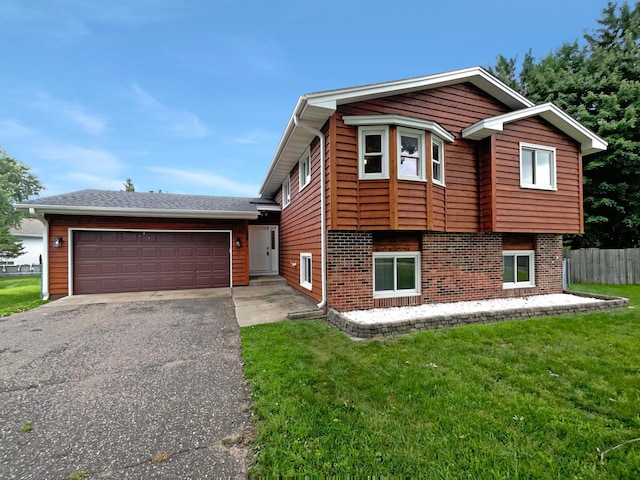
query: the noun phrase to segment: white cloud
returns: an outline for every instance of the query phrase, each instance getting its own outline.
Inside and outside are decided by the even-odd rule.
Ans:
[[[58,99],[55,98],[45,93],[39,92],[34,100],[30,102],[31,106],[35,109],[49,113],[54,113],[57,118],[62,118],[92,135],[97,135],[101,134],[105,131],[107,122],[105,117],[91,112],[84,106]]]
[[[195,186],[204,186],[210,189],[212,195],[218,195],[224,193],[235,195],[250,196],[256,196],[260,186],[237,182],[223,176],[208,172],[198,171],[187,171],[178,169],[162,167],[153,167],[149,169],[170,179],[174,182],[178,182],[187,184],[192,187]]]
[[[56,162],[55,165],[59,171],[65,172],[65,176],[72,174],[89,174],[104,178],[116,174],[122,170],[122,163],[117,156],[107,150],[88,148],[70,145],[58,146],[39,147],[35,151],[40,157],[51,162]]]
[[[15,138],[21,138],[33,136],[36,132],[13,119],[4,119],[0,121],[0,139]]]
[[[63,175],[56,175],[54,178],[62,180],[67,184],[72,183],[78,185],[78,189],[84,189],[91,188],[95,189],[118,190],[123,190],[124,181],[120,180],[106,178],[102,175],[78,172],[70,172]]]
[[[130,91],[134,100],[142,110],[151,116],[152,121],[156,122],[160,127],[180,137],[187,138],[202,138],[210,135],[210,131],[199,118],[198,116],[190,112],[169,107],[145,91],[137,84],[134,83],[130,85]]]

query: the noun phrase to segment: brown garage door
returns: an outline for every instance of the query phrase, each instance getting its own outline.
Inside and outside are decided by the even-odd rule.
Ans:
[[[151,232],[124,232],[76,231],[73,235],[73,294],[107,293],[221,287],[228,287],[230,283],[229,233]]]

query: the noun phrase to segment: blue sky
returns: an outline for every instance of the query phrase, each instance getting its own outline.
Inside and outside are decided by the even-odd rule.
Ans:
[[[0,5],[0,93],[0,148],[30,166],[46,187],[42,197],[87,188],[119,190],[128,176],[139,191],[159,190],[177,193],[238,196],[255,196],[298,97],[305,93],[419,76],[473,66],[492,66],[498,54],[521,57],[530,47],[537,58],[595,28],[607,0],[460,0],[456,1],[244,0],[1,0]]]

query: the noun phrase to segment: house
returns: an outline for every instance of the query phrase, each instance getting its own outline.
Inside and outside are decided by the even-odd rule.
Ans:
[[[561,292],[562,234],[583,232],[581,157],[607,149],[606,142],[552,104],[535,105],[480,67],[415,78],[309,94],[299,98],[269,167],[257,199],[86,191],[35,200],[16,206],[44,219],[48,237],[49,294],[64,295],[98,291],[248,284],[250,275],[279,273],[293,287],[315,299],[319,305],[340,311]],[[185,241],[196,249],[203,230],[219,236],[220,258],[205,268],[198,258],[182,263],[166,243],[177,244],[176,231],[192,235]],[[144,281],[149,233],[158,233],[162,240],[147,256],[163,260],[151,267],[155,281]],[[201,268],[208,273],[200,280],[180,280]],[[213,281],[226,261],[230,274]],[[232,253],[225,258],[222,244]]]
[[[24,218],[21,222],[18,228],[10,228],[9,233],[13,236],[18,238],[22,243],[23,249],[23,253],[17,257],[11,258],[0,258],[0,264],[7,265],[24,266],[28,265],[30,267],[40,265],[42,259],[43,247],[43,225],[39,220],[30,218]]]

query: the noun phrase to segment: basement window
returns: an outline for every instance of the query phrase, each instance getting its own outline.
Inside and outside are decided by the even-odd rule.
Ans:
[[[507,289],[512,288],[534,287],[534,251],[524,250],[509,250],[503,252],[503,288]]]
[[[308,290],[312,290],[312,253],[300,253],[300,285]]]
[[[374,298],[397,297],[415,295],[420,294],[420,252],[377,252],[373,253],[374,273]]]

